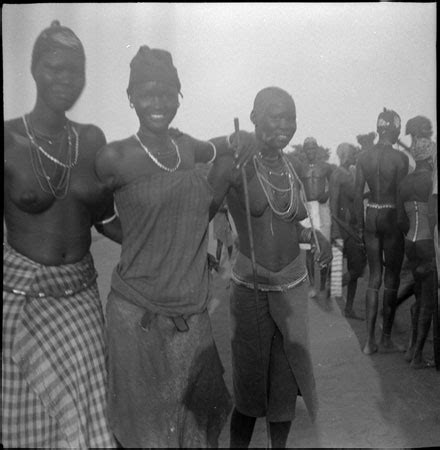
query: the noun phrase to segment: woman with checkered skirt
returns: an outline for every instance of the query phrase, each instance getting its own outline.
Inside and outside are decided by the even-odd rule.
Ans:
[[[5,121],[4,172],[4,220],[7,236],[4,244],[3,291],[2,392],[2,445],[8,448],[111,448],[116,446],[106,419],[106,381],[104,319],[96,281],[96,273],[90,252],[91,226],[95,224],[103,234],[119,239],[119,222],[110,220],[114,214],[112,197],[98,182],[92,169],[96,151],[106,143],[103,132],[95,126],[71,122],[65,114],[77,101],[85,85],[85,57],[83,45],[73,31],[55,22],[38,36],[33,49],[31,71],[36,84],[37,97],[33,110],[21,117]]]

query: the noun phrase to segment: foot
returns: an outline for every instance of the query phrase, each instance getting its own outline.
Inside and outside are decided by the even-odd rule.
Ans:
[[[364,347],[363,349],[363,353],[367,355],[373,354],[374,353],[378,351],[378,347],[376,343],[374,342],[367,342]]]
[[[364,320],[364,318],[359,316],[352,310],[348,311],[344,310],[343,315],[347,318],[362,321]]]
[[[311,287],[308,294],[309,299],[311,298],[315,298],[317,297],[317,293],[314,287]]]
[[[412,346],[405,351],[404,358],[404,360],[410,363],[413,359],[414,353],[414,349]]]
[[[410,367],[414,369],[423,369],[436,367],[434,361],[430,360],[426,360],[422,358],[418,360],[413,359],[411,362]]]
[[[401,352],[405,352],[405,348],[403,346],[396,344],[392,341],[390,337],[386,336],[383,336],[380,344],[381,346],[381,352],[388,353]]]

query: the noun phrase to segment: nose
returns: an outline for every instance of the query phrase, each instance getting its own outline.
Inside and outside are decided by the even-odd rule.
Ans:
[[[67,85],[72,83],[74,81],[74,77],[73,76],[69,70],[62,70],[58,72],[57,75],[56,79],[59,84]]]

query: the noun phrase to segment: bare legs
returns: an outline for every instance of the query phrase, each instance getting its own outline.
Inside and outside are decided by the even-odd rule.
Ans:
[[[314,287],[315,279],[315,271],[314,269],[315,263],[314,259],[313,254],[310,250],[306,250],[306,264],[309,281],[310,288],[309,295],[311,298],[316,297],[316,291]]]
[[[306,264],[309,281],[310,288],[309,295],[310,298],[316,297],[317,294],[314,286],[315,284],[315,262],[313,253],[309,249],[306,252]],[[329,267],[325,267],[320,270],[320,292],[327,293],[326,289],[328,276],[329,272]]]
[[[383,328],[381,341],[381,345],[384,351],[390,352],[397,351],[403,351],[403,349],[398,346],[394,344],[391,338],[391,332],[397,306],[397,290],[385,288],[383,294]]]
[[[345,317],[354,319],[359,320],[363,320],[363,318],[356,315],[353,309],[353,305],[357,289],[357,284],[358,278],[352,278],[351,274],[348,272],[343,275],[342,285],[347,287],[347,293],[346,302],[343,314]]]
[[[234,407],[231,418],[230,429],[230,448],[248,448],[250,443],[254,428],[256,420],[256,418],[254,417],[247,416],[241,413]]]
[[[375,334],[375,328],[377,315],[378,305],[379,293],[377,289],[368,288],[366,292],[366,315],[367,335],[367,339],[365,345],[363,349],[363,353],[368,354],[374,353],[379,349],[376,343]]]
[[[365,231],[364,236],[370,273],[368,288],[366,294],[366,306],[367,340],[363,350],[364,354],[372,354],[378,350],[375,339],[375,325],[377,316],[378,300],[378,294],[382,281],[382,274],[384,270],[383,319],[383,330],[381,340],[381,347],[385,352],[402,350],[391,341],[391,332],[397,305],[397,291],[400,281],[400,272],[402,265],[404,253],[404,246],[403,235],[393,227],[394,220],[389,216],[383,218],[381,226],[385,229],[382,233],[377,229],[381,221],[376,217],[377,211],[367,212],[367,220],[369,215],[373,231]]]
[[[256,418],[244,415],[234,408],[231,419],[230,432],[230,448],[248,448],[251,440],[256,420]],[[270,422],[269,425],[271,444],[271,448],[286,448],[287,441],[292,422],[288,421],[289,422]]]

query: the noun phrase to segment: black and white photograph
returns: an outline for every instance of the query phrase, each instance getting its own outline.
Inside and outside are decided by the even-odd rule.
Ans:
[[[241,3],[2,3],[4,158],[2,385],[2,444],[4,448],[96,449],[107,448],[438,448],[440,444],[440,346],[437,143],[437,2]]]

